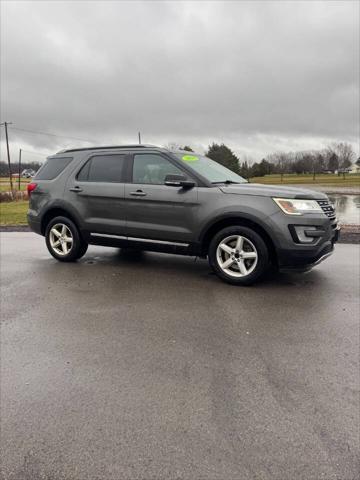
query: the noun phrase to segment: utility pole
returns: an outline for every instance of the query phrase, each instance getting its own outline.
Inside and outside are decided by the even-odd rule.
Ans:
[[[12,197],[13,195],[13,186],[11,168],[10,159],[9,144],[8,139],[8,135],[7,126],[10,124],[12,124],[12,122],[4,122],[0,124],[0,125],[4,125],[5,129],[6,142],[7,148],[8,165],[9,173],[10,184],[11,192]]]
[[[19,152],[19,165],[18,172],[19,176],[18,181],[18,188],[20,192],[21,188],[21,158],[22,150],[20,147]]]
[[[140,145],[141,143],[141,134],[139,130],[138,135],[138,139]]]

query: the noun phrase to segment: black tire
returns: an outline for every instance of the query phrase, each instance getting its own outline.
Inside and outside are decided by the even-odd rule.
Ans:
[[[88,243],[87,243],[82,240],[81,246],[79,250],[79,255],[78,253],[77,259],[79,259],[83,257],[86,253],[88,249]]]
[[[210,243],[208,254],[209,264],[219,278],[234,285],[250,285],[257,281],[266,271],[269,266],[269,254],[268,249],[262,237],[256,232],[250,228],[242,226],[231,226],[223,229],[214,236]],[[230,238],[229,242],[233,236],[240,236],[244,239],[243,244],[249,251],[241,250],[244,253],[236,253],[232,254],[220,251],[218,256],[218,248],[222,241]],[[227,259],[230,260],[230,256],[237,255],[234,261],[225,272],[220,263],[223,259],[220,255],[228,255]],[[243,255],[252,253],[257,255],[257,259],[242,258]],[[250,272],[244,275],[240,270],[240,266],[238,266],[240,262],[245,266],[245,270]]]
[[[49,223],[46,228],[45,236],[46,244],[50,254],[56,259],[63,262],[74,262],[83,256],[87,252],[88,245],[81,237],[80,233],[73,221],[66,217],[59,216],[52,219]],[[53,233],[55,229],[58,233],[62,231],[62,226],[65,225],[65,232],[68,234],[64,236],[64,239],[68,238],[72,238],[72,243],[63,241],[67,246],[68,253],[64,253],[60,254],[59,251],[63,248],[61,244],[55,247],[54,239],[57,237]],[[58,225],[60,227],[52,229]]]

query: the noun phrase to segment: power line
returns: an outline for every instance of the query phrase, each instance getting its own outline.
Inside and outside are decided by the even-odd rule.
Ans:
[[[38,134],[51,136],[61,138],[71,139],[74,140],[83,141],[89,143],[94,143],[94,140],[90,141],[90,140],[74,137],[70,137],[61,135],[55,134],[49,132],[35,131],[32,130],[15,127],[11,127],[11,129],[21,131],[30,133],[34,134]]]

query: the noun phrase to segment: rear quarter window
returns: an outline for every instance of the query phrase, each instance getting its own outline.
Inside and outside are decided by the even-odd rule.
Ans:
[[[71,157],[55,157],[51,158],[48,158],[38,172],[35,178],[37,180],[51,180],[57,177],[70,163],[74,159]]]

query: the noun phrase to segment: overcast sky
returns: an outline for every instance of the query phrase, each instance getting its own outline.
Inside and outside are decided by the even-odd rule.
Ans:
[[[90,144],[69,138],[74,137],[98,144],[137,142],[137,132],[141,129],[143,142],[163,145],[172,142],[187,144],[201,150],[213,141],[227,143],[243,159],[245,155],[257,159],[273,151],[321,148],[334,141],[349,141],[359,152],[359,1],[250,1],[139,2],[115,1],[1,1],[1,120],[13,121],[13,127],[62,135],[67,138],[31,134],[9,127],[13,158],[17,160],[17,149],[49,153],[69,146]],[[2,126],[1,158],[5,152]],[[42,159],[26,153],[26,160]]]

